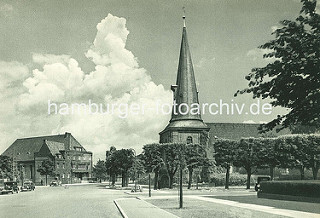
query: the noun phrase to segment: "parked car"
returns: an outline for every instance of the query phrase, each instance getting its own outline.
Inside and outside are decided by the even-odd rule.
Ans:
[[[260,188],[260,182],[265,181],[270,181],[271,179],[271,177],[269,176],[259,176],[258,178],[257,176],[257,181],[255,185],[255,191],[258,191]]]
[[[31,181],[25,181],[22,186],[20,190],[23,191],[34,191],[35,190],[35,186],[33,182]]]
[[[50,183],[50,186],[58,186],[59,185],[58,181],[54,180],[53,179]]]
[[[10,181],[8,182],[4,182],[4,186],[0,187],[1,194],[5,194],[12,193],[10,194],[17,193],[19,192],[19,189],[17,183],[17,182]]]

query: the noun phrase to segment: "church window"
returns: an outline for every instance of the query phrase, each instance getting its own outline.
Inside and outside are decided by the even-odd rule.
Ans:
[[[187,139],[187,144],[192,144],[193,142],[193,140],[191,136],[188,136]]]

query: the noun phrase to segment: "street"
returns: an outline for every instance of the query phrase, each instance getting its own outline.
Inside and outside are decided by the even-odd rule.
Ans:
[[[125,196],[124,192],[113,190],[105,189],[105,185],[90,184],[90,185],[69,186],[66,189],[64,186],[58,187],[36,187],[35,191],[23,192],[16,194],[0,195],[0,217],[4,217],[9,218],[14,217],[18,218],[22,217],[27,218],[50,217],[71,217],[113,217],[111,218],[121,217],[119,212],[113,201],[113,199],[119,198]]]

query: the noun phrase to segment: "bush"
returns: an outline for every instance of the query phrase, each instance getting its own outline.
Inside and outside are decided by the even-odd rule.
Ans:
[[[231,173],[230,176],[229,181],[229,185],[232,186],[241,186],[246,184],[247,176],[248,175],[245,175],[237,173]],[[214,183],[216,187],[217,186],[224,186],[225,184],[225,173],[221,173],[217,174],[211,175],[210,183]],[[254,182],[251,178],[251,186],[252,184],[253,186]]]
[[[305,180],[302,180],[298,181],[275,181],[261,182],[260,191],[260,192],[265,193],[273,194],[297,196],[310,197],[320,198],[320,181]]]

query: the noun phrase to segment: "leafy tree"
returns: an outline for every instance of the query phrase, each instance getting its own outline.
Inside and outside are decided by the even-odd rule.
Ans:
[[[222,167],[226,169],[226,178],[225,189],[229,189],[230,167],[231,168],[233,161],[235,157],[235,149],[237,149],[238,143],[237,141],[225,139],[218,139],[214,144],[214,154],[215,160],[217,165]]]
[[[41,165],[37,170],[41,175],[45,175],[46,177],[46,184],[47,186],[47,181],[48,175],[53,176],[55,175],[55,166],[53,161],[49,159],[48,160],[44,160]]]
[[[107,172],[108,170],[106,166],[106,162],[102,160],[99,159],[96,164],[93,168],[93,172],[96,178],[99,179],[99,180],[101,184],[101,181],[106,179],[107,177]]]
[[[179,168],[180,167],[185,166],[184,160],[185,161],[184,156],[183,158],[185,148],[185,144],[179,143],[166,143],[164,144],[160,144],[163,158],[166,169],[168,173],[169,179],[169,188],[172,189],[173,187],[173,179],[176,172]]]
[[[270,176],[272,181],[274,177],[274,171],[275,167],[280,166],[280,160],[281,160],[279,152],[276,148],[276,138],[258,138],[256,141],[258,147],[260,147],[260,149],[257,154],[258,158],[259,159],[260,159],[262,163],[261,166],[263,168],[268,167],[270,171]]]
[[[136,185],[136,180],[139,184],[139,181],[140,175],[145,173],[146,172],[145,168],[145,164],[143,159],[143,155],[141,153],[134,158],[134,161],[132,166],[129,170],[129,174],[130,176],[133,180]]]
[[[115,160],[113,156],[112,155],[116,150],[117,149],[113,146],[111,146],[109,151],[106,151],[106,162],[107,173],[110,177],[111,182],[112,186],[114,186],[116,181],[116,177],[118,172]]]
[[[273,106],[280,106],[290,109],[286,114],[278,116],[270,122],[261,126],[261,131],[266,131],[274,128],[279,125],[281,125],[280,129],[297,124],[320,127],[320,91],[320,15],[316,13],[317,0],[301,0],[303,6],[298,17],[294,21],[288,20],[281,21],[282,28],[279,28],[272,33],[276,38],[258,47],[270,51],[262,57],[267,58],[274,58],[275,60],[264,67],[253,68],[252,71],[246,78],[249,82],[249,87],[243,90],[239,91],[235,94],[252,93],[254,98],[270,99]]]
[[[234,165],[238,167],[242,167],[246,170],[247,174],[247,186],[246,184],[247,189],[250,189],[250,182],[251,176],[261,165],[261,159],[259,159],[258,153],[261,149],[259,145],[258,147],[257,139],[253,138],[242,138],[239,143],[239,144],[235,150],[234,163]]]
[[[302,181],[305,177],[304,176],[305,168],[307,168],[308,167],[310,162],[308,152],[307,152],[309,144],[307,139],[308,138],[301,135],[287,135],[289,136],[285,136],[279,137],[284,140],[284,144],[282,144],[283,148],[283,152],[289,154],[289,161],[287,161],[286,165],[290,168],[298,168],[300,172]]]
[[[12,179],[13,175],[12,174],[12,159],[9,157],[4,155],[0,155],[0,174],[1,178],[8,178]]]
[[[155,173],[154,184],[154,188],[155,190],[158,189],[159,172],[164,163],[163,160],[161,152],[161,148],[160,144],[149,144],[143,146],[143,158],[145,165],[146,171],[147,173],[151,173],[153,172]]]
[[[308,167],[310,167],[312,169],[313,177],[314,180],[317,180],[317,175],[319,170],[320,164],[320,136],[318,135],[309,135],[308,137],[309,145],[307,149],[308,154],[310,159],[309,160]]]
[[[197,168],[201,167],[205,165],[209,165],[209,160],[207,157],[205,148],[201,145],[197,144],[187,144],[185,147],[184,152],[184,156],[189,175],[188,185],[188,189],[190,189],[192,184],[193,172],[195,168]]]
[[[121,173],[122,179],[122,187],[127,187],[128,185],[128,178],[129,180],[128,173],[129,170],[133,165],[135,157],[134,153],[132,149],[120,149],[122,150],[117,150],[112,153],[111,157],[111,161],[112,165],[116,171],[118,173],[116,174]]]

